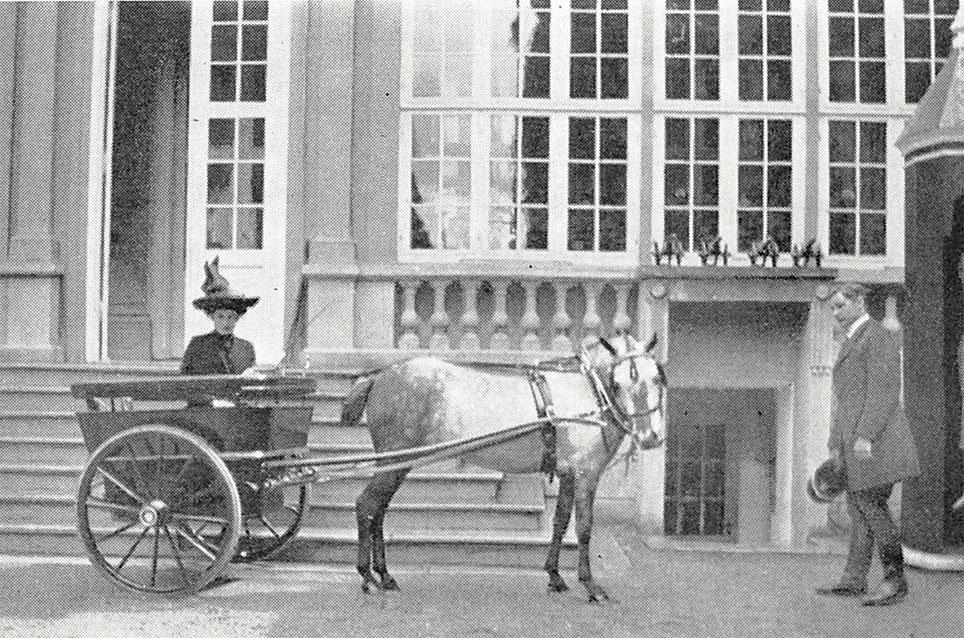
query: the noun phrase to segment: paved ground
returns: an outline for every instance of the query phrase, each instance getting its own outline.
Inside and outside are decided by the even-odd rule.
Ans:
[[[18,558],[0,559],[0,635],[7,637],[169,637],[410,636],[510,636],[514,637],[601,636],[703,636],[722,637],[811,636],[964,636],[964,575],[910,572],[911,594],[902,604],[881,609],[861,608],[853,601],[813,596],[812,587],[835,579],[843,562],[840,556],[818,554],[729,553],[656,549],[621,529],[603,529],[594,540],[598,579],[619,601],[590,606],[574,574],[565,574],[573,589],[563,594],[547,594],[544,574],[534,570],[427,568],[400,567],[394,571],[403,589],[389,594],[361,594],[357,577],[350,568],[276,564],[231,567],[232,581],[180,601],[118,591],[83,561]]]

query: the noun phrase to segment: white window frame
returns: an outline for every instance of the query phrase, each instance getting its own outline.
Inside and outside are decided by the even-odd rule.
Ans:
[[[905,90],[906,80],[906,65],[908,61],[906,57],[905,36],[905,31],[907,15],[902,5],[900,11],[900,36],[899,40],[900,78],[900,102],[906,107],[908,115],[912,115],[914,109],[919,102],[915,103],[905,102],[906,94]],[[938,74],[934,70],[938,60],[934,55],[936,41],[935,36],[934,23],[938,15],[933,11],[934,0],[928,0],[930,9],[927,16],[929,24],[931,45],[930,49],[931,53],[929,60],[932,74],[931,84]],[[910,14],[919,18],[924,14]],[[923,60],[915,58],[915,62]],[[947,61],[941,62],[942,67]],[[955,16],[951,16],[952,22]],[[953,49],[953,43],[950,48]]]
[[[791,244],[801,245],[806,242],[804,233],[806,186],[806,116],[772,112],[764,115],[756,113],[719,113],[715,115],[700,112],[688,114],[682,113],[664,113],[655,115],[653,130],[653,161],[651,236],[653,241],[663,245],[665,230],[664,182],[662,178],[662,169],[665,165],[665,127],[667,118],[716,117],[719,121],[719,197],[718,202],[720,235],[733,255],[731,263],[737,266],[750,264],[749,257],[737,250],[737,231],[739,151],[739,119],[783,119],[792,121],[792,160]],[[701,264],[696,250],[685,254],[682,261],[683,266],[697,266]]]

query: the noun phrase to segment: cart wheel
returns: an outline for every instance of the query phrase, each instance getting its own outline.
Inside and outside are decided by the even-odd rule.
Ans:
[[[249,513],[245,512],[242,521],[242,528],[237,553],[234,560],[238,562],[249,562],[271,558],[278,552],[293,538],[297,535],[310,502],[310,485],[289,485],[265,490],[258,499],[260,505]]]
[[[236,551],[241,525],[240,499],[234,478],[221,458],[202,438],[180,429],[164,425],[142,425],[124,431],[106,440],[93,454],[81,476],[77,501],[78,528],[93,565],[119,585],[134,590],[168,594],[196,592],[222,574]]]

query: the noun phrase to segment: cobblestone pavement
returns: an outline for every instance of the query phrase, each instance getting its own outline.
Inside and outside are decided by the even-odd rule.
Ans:
[[[548,594],[545,575],[536,570],[397,567],[394,572],[402,587],[402,592],[362,594],[357,575],[347,566],[269,564],[232,567],[230,581],[184,600],[150,597],[117,590],[84,561],[17,558],[0,559],[0,586],[7,594],[0,602],[0,635],[7,637],[169,637],[409,636],[510,636],[514,637],[653,636],[763,637],[768,636],[922,636],[964,636],[964,575],[910,571],[911,595],[901,604],[886,608],[862,608],[854,601],[814,596],[813,587],[836,579],[843,559],[834,555],[657,550],[626,530],[602,529],[595,535],[593,545],[597,578],[617,600],[601,605],[589,605],[573,573],[564,573],[572,589],[564,594]]]

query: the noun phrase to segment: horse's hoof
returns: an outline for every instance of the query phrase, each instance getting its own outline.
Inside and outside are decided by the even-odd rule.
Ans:
[[[593,581],[589,581],[585,582],[582,582],[587,591],[588,595],[588,601],[591,603],[600,603],[611,599],[604,589]]]
[[[381,588],[385,591],[400,591],[400,587],[397,582],[394,578],[386,574],[386,575],[382,577],[381,584]]]
[[[566,583],[558,573],[550,574],[549,579],[548,589],[550,592],[561,593],[567,591],[569,589]]]

